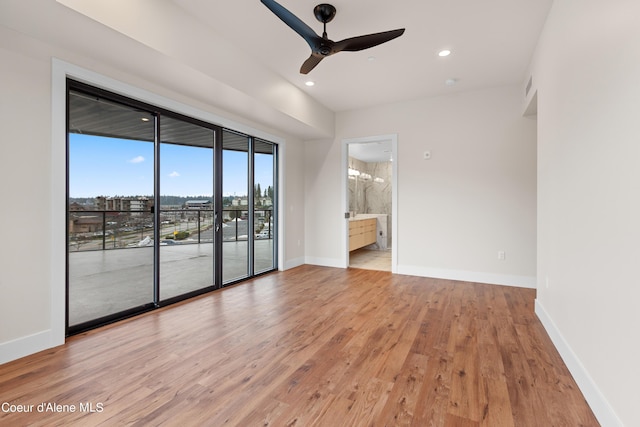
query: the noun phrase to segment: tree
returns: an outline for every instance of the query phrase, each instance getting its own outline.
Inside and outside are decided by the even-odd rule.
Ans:
[[[257,183],[254,187],[254,200],[256,204],[257,205],[261,205],[261,199],[262,193],[260,183]]]

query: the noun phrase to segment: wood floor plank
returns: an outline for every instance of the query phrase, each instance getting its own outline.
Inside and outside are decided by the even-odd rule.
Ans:
[[[379,417],[381,412],[385,406],[394,384],[394,383],[381,380],[377,378],[370,378],[363,386],[353,390],[347,390],[343,397],[351,402],[348,413],[346,414],[338,425],[346,427],[361,425],[369,425],[374,424]]]
[[[534,313],[535,290],[406,276],[369,270],[329,268],[305,265],[285,272],[274,273],[67,339],[67,344],[0,366],[0,404],[34,406],[33,412],[0,411],[0,425],[67,426],[158,425],[183,427],[187,425],[228,426],[472,426],[495,427],[555,425],[598,426],[597,421]],[[67,405],[63,411],[38,411],[35,407],[39,404]]]
[[[428,362],[428,357],[420,354],[412,353],[407,358],[400,375],[399,374],[388,397],[387,402],[381,414],[381,418],[384,425],[411,426],[417,406],[421,403],[418,400],[423,385],[426,379],[426,369]]]
[[[444,426],[450,402],[449,397],[450,396],[452,355],[442,354],[430,356],[427,362],[425,373],[425,379],[418,396],[418,400],[411,425],[417,427],[429,427]]]
[[[480,426],[500,426],[509,427],[514,425],[505,372],[499,345],[496,328],[489,319],[478,321],[478,349],[481,356],[479,360],[480,390],[480,398],[482,409],[482,416],[480,420]]]

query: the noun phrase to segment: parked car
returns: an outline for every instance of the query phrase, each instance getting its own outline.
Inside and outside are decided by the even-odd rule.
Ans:
[[[272,230],[263,229],[260,233],[256,234],[256,239],[269,239],[273,237],[272,234]]]

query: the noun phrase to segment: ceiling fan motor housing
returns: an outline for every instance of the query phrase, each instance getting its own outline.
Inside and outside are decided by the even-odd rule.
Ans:
[[[333,5],[329,4],[320,4],[314,7],[314,14],[317,20],[325,24],[331,21],[335,17],[336,13],[336,9]]]

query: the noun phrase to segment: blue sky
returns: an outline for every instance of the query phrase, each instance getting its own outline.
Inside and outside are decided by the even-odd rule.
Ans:
[[[70,146],[69,153],[70,164],[69,171],[70,198],[80,197],[153,195],[153,178],[154,156],[153,143],[77,134],[70,134],[69,142]],[[189,196],[212,195],[213,166],[211,149],[167,144],[162,144],[160,156],[161,160],[160,182],[162,195]],[[224,151],[223,156],[223,195],[233,195],[242,196],[247,194],[247,153]],[[272,155],[256,155],[256,182],[260,183],[262,190],[273,184],[272,172]]]

